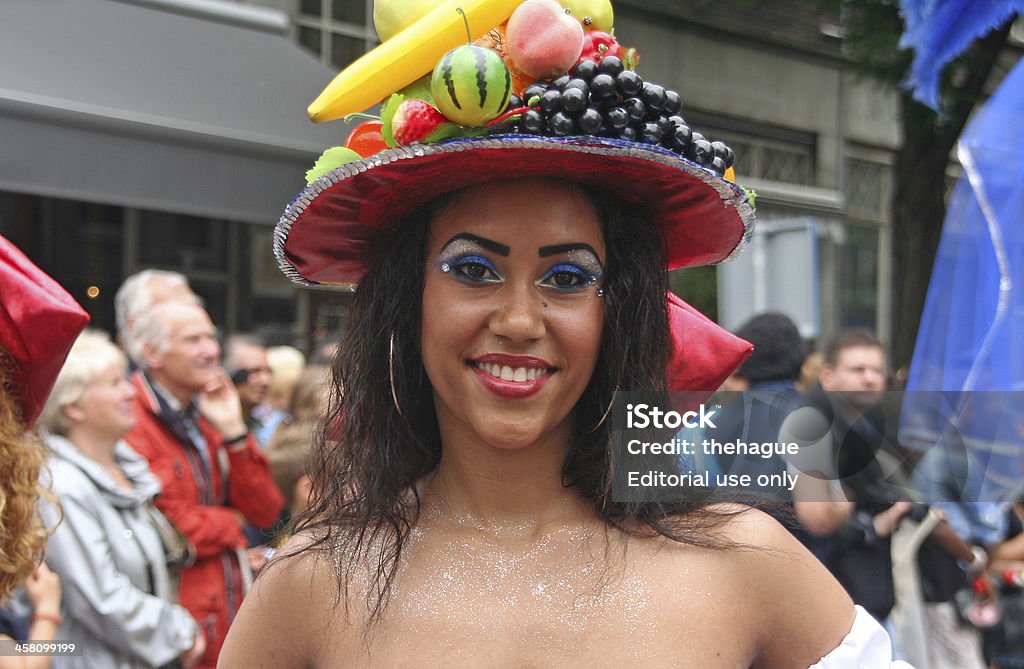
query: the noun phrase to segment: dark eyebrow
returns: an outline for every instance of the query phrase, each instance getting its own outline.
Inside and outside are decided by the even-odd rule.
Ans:
[[[538,251],[539,257],[547,257],[561,253],[579,250],[585,250],[590,252],[594,257],[599,259],[597,252],[589,245],[585,243],[573,243],[571,244],[566,244],[540,247]]]
[[[442,249],[447,247],[455,241],[463,239],[471,241],[482,247],[500,255],[507,257],[510,253],[510,247],[491,240],[467,233],[459,233],[454,236],[443,245]]]

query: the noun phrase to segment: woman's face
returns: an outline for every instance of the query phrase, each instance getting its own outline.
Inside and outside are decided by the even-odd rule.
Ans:
[[[606,252],[599,217],[582,191],[568,184],[543,180],[520,180],[468,188],[433,218],[428,239],[423,298],[422,351],[424,365],[434,390],[439,423],[443,439],[464,438],[501,448],[521,448],[538,442],[542,437],[560,438],[566,444],[573,429],[571,411],[589,383],[599,351],[604,314],[603,300],[597,292],[601,285]]]
[[[85,429],[115,441],[131,430],[135,423],[135,418],[132,401],[135,395],[134,387],[126,377],[126,368],[119,364],[112,364],[97,375],[89,385],[81,398],[73,403],[77,411],[73,414]]]

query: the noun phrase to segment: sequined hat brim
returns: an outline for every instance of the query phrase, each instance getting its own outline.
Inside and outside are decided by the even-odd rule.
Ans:
[[[367,270],[367,243],[375,229],[396,224],[420,206],[445,193],[488,182],[525,177],[550,177],[598,187],[645,209],[664,235],[669,269],[718,263],[737,254],[749,239],[754,223],[754,211],[743,190],[708,170],[664,148],[627,141],[589,137],[558,138],[506,135],[390,149],[331,171],[308,186],[288,206],[276,228],[274,249],[283,272],[295,282],[311,285],[356,285]]]

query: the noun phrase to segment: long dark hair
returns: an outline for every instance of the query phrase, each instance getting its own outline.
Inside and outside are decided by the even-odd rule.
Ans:
[[[355,294],[348,330],[333,364],[332,401],[312,467],[313,493],[309,510],[298,519],[297,528],[308,532],[312,542],[304,547],[334,552],[339,571],[339,593],[347,593],[351,575],[370,566],[371,582],[365,594],[371,623],[382,613],[410,530],[415,526],[421,506],[416,483],[435,468],[442,453],[431,385],[423,369],[420,348],[421,302],[429,224],[436,212],[457,196],[448,195],[420,209],[399,224],[375,235],[369,246],[369,270]],[[633,535],[665,537],[690,544],[718,547],[723,544],[707,531],[722,521],[722,514],[707,509],[703,493],[665,503],[615,500],[612,493],[611,432],[607,412],[616,391],[664,392],[671,348],[665,294],[667,287],[662,236],[642,211],[596,189],[580,186],[581,196],[590,199],[602,220],[607,255],[604,281],[605,319],[600,349],[592,379],[575,407],[577,434],[562,468],[563,484],[575,487],[608,525]],[[676,461],[661,464],[674,469]]]

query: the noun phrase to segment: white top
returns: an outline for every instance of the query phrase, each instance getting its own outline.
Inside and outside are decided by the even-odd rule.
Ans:
[[[914,669],[911,665],[905,662],[892,660],[892,644],[884,628],[861,607],[856,605],[856,616],[851,629],[839,646],[808,669]]]

